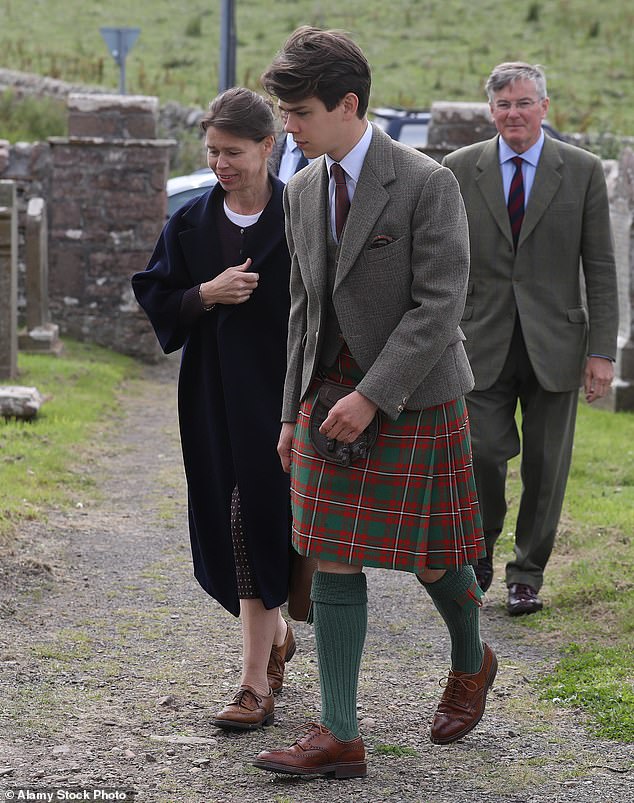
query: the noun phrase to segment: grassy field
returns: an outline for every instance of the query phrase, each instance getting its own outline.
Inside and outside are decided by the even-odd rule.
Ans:
[[[634,413],[614,413],[593,409],[581,401],[579,408],[572,467],[554,553],[546,573],[545,593],[549,603],[540,615],[518,618],[514,623],[561,645],[563,656],[554,673],[540,680],[539,684],[544,697],[575,707],[583,707],[592,714],[597,733],[605,737],[634,742],[634,551]],[[496,551],[511,557],[514,525],[520,490],[518,463],[517,459],[512,463],[509,512],[505,532]]]
[[[627,0],[532,0],[514,4],[501,0],[398,0],[386,4],[364,0],[279,0],[275,4],[264,0],[236,0],[237,54],[237,82],[258,88],[258,77],[289,33],[301,23],[349,30],[368,55],[374,74],[373,105],[399,104],[427,107],[433,100],[484,100],[482,82],[494,64],[512,58],[542,63],[548,74],[552,124],[564,132],[587,131],[634,135],[634,6]],[[142,33],[127,59],[127,86],[129,93],[156,94],[164,101],[171,100],[204,106],[217,91],[220,3],[207,0],[138,0],[133,5],[127,0],[0,0],[0,66],[118,89],[118,69],[99,33],[100,26],[140,27]]]
[[[596,410],[581,402],[570,480],[555,552],[548,568],[545,590],[548,605],[540,615],[518,618],[512,623],[520,640],[523,629],[562,647],[562,657],[553,674],[539,680],[542,695],[566,705],[587,709],[598,733],[609,738],[634,742],[634,637],[634,437],[634,415]],[[19,354],[20,383],[33,384],[50,397],[34,423],[0,422],[0,471],[3,489],[0,504],[0,545],[10,543],[12,533],[27,519],[43,518],[52,506],[68,506],[96,492],[87,482],[82,467],[108,447],[108,429],[117,422],[117,394],[125,380],[139,371],[132,360],[97,347],[69,342],[61,359]],[[510,557],[519,487],[517,460],[511,466],[510,505],[506,531],[496,550],[497,561]]]
[[[66,341],[62,357],[19,354],[19,384],[37,387],[47,400],[33,422],[0,419],[0,472],[2,492],[0,499],[0,544],[9,542],[13,531],[26,520],[44,517],[48,508],[73,504],[84,495],[92,492],[81,466],[94,455],[91,444],[100,442],[100,433],[116,411],[116,391],[124,379],[137,371],[136,364],[130,359],[94,346]]]

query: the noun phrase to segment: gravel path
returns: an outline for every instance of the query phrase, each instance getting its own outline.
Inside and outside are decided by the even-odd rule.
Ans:
[[[319,691],[312,628],[296,624],[298,652],[287,670],[287,684],[276,702],[276,724],[263,732],[230,736],[209,725],[210,716],[234,694],[240,671],[240,624],[205,595],[192,577],[175,409],[175,359],[144,370],[121,394],[121,420],[107,426],[84,470],[93,481],[71,511],[52,511],[48,523],[26,526],[13,550],[0,553],[0,800],[71,800],[70,790],[132,789],[138,800],[153,803],[309,803],[326,798],[354,803],[471,803],[621,802],[634,800],[632,747],[590,737],[579,713],[540,702],[529,681],[555,663],[557,649],[502,612],[503,588],[498,579],[483,610],[482,632],[499,656],[500,668],[482,724],[463,741],[446,748],[429,742],[429,722],[441,692],[437,682],[447,673],[449,643],[440,618],[414,579],[401,573],[369,570],[370,615],[359,693],[359,717],[370,761],[368,778],[338,782],[283,777],[258,771],[248,763],[260,749],[291,743],[293,729],[318,716]]]

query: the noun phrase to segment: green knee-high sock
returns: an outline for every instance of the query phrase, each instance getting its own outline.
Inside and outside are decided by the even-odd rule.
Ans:
[[[482,666],[483,654],[483,645],[480,637],[479,622],[479,611],[484,596],[477,583],[472,565],[464,565],[457,571],[447,571],[440,580],[433,583],[422,583],[447,626],[451,637],[451,647],[452,669],[470,674],[477,673]]]
[[[339,574],[316,571],[313,576],[311,595],[313,606],[312,611],[319,668],[322,706],[321,721],[340,740],[354,739],[359,735],[356,708],[358,679],[361,659],[367,628],[367,587],[365,574]]]

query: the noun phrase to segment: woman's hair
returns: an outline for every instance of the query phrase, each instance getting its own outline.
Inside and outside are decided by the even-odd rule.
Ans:
[[[261,83],[269,94],[285,102],[297,102],[312,97],[318,98],[328,111],[332,111],[347,93],[354,93],[359,101],[357,112],[359,119],[364,116],[368,107],[371,84],[371,71],[367,60],[358,46],[343,32],[332,30],[325,31],[309,26],[302,26],[291,35],[266,71],[261,75]]]
[[[541,101],[547,97],[546,84],[546,80],[543,68],[539,65],[533,65],[523,62],[508,62],[497,65],[492,71],[486,83],[485,88],[490,102],[493,102],[494,95],[502,89],[518,80],[528,80],[534,83],[538,97]]]
[[[249,89],[241,87],[235,87],[227,90],[218,95],[210,104],[209,109],[203,117],[200,124],[203,131],[212,126],[238,137],[255,141],[260,141],[276,132],[275,119],[270,103],[261,96]]]

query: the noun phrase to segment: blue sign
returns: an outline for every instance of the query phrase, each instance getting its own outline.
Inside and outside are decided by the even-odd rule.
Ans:
[[[120,85],[119,90],[121,94],[125,94],[125,60],[129,51],[131,50],[140,33],[140,28],[116,27],[101,27],[100,32],[111,54],[120,68]]]

